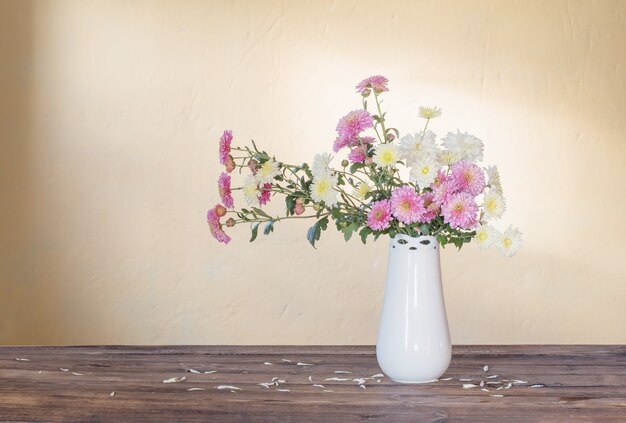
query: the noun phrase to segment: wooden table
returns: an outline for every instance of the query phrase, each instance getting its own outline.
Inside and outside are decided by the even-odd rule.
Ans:
[[[626,346],[456,346],[449,371],[437,382],[421,385],[403,385],[381,376],[372,347],[342,346],[271,347],[211,346],[108,346],[104,347],[0,347],[0,421],[39,421],[174,422],[197,421],[226,422],[336,422],[359,421],[412,422],[496,421],[517,422],[626,422]],[[167,379],[183,377],[184,381],[164,383]],[[464,389],[463,384],[479,385]]]

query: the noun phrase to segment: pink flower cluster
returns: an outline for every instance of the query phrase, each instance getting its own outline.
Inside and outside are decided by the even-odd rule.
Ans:
[[[337,125],[336,130],[338,134],[333,146],[333,150],[336,152],[345,147],[354,147],[360,145],[359,138],[360,133],[369,128],[373,127],[373,119],[369,112],[360,108],[359,110],[352,111],[340,119]]]
[[[220,164],[224,165],[228,173],[230,173],[234,170],[235,166],[234,160],[230,154],[231,148],[231,143],[233,138],[231,130],[225,130],[220,138],[219,143],[219,156]]]
[[[226,209],[223,205],[219,204],[207,212],[207,219],[212,236],[218,241],[227,244],[232,240],[222,229],[220,218],[226,215]]]
[[[261,187],[259,187],[260,193],[259,197],[258,195],[258,200],[260,205],[266,205],[270,200],[272,184],[270,183],[266,183]]]
[[[369,89],[373,90],[377,94],[383,92],[388,91],[387,83],[389,82],[387,78],[381,75],[374,75],[363,80],[355,87],[358,93],[369,95]]]
[[[447,175],[441,171],[438,175],[435,182],[432,186],[433,192],[433,196],[432,203],[438,207],[441,207],[441,213],[444,218],[444,222],[448,223],[453,228],[457,228],[470,229],[476,226],[478,222],[478,207],[476,203],[475,197],[481,193],[485,187],[485,178],[484,173],[480,167],[475,164],[468,161],[460,161],[452,166],[450,174]]]
[[[226,172],[222,172],[218,179],[218,192],[220,196],[222,202],[226,208],[234,208],[234,200],[232,196],[231,185],[231,177]]]

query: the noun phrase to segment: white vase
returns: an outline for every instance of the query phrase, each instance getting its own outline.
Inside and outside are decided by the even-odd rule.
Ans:
[[[389,250],[388,269],[384,301],[376,348],[377,361],[385,374],[395,381],[403,383],[424,383],[437,380],[448,368],[451,358],[451,344],[446,315],[441,278],[439,244],[434,236],[411,237],[404,235],[397,235],[390,241]]]

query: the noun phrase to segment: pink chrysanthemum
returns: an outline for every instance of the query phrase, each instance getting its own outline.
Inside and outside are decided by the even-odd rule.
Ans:
[[[424,192],[421,197],[425,208],[425,211],[419,221],[423,223],[428,223],[437,216],[439,210],[439,206],[434,202],[434,194],[430,192]]]
[[[260,189],[260,194],[258,198],[259,203],[260,205],[264,205],[268,203],[270,199],[271,193],[272,184],[270,183],[265,183],[262,188],[261,186]]]
[[[454,164],[451,168],[451,173],[450,178],[453,182],[457,191],[466,192],[476,196],[482,192],[485,186],[485,178],[483,170],[475,164],[465,160]]]
[[[381,75],[376,75],[365,79],[362,81],[355,87],[358,93],[362,93],[369,89],[373,89],[377,93],[388,91],[388,87],[387,86],[388,82],[389,82],[387,78]]]
[[[391,205],[389,200],[381,200],[372,204],[371,210],[368,214],[367,226],[374,230],[382,230],[387,229],[390,225],[392,219],[391,212]]]
[[[220,242],[227,244],[230,242],[231,238],[222,230],[222,226],[220,222],[220,216],[221,212],[217,210],[221,210],[220,207],[225,210],[223,205],[217,205],[212,209],[207,212],[207,220],[209,225],[210,231],[213,237]]]
[[[448,223],[453,228],[471,229],[477,225],[477,219],[478,207],[473,196],[466,192],[460,192],[450,196],[450,198],[446,201],[442,207],[442,214],[444,218],[444,222]]]
[[[361,144],[371,144],[375,143],[376,139],[374,137],[370,136],[363,136],[359,137],[359,139],[361,142]]]
[[[231,185],[231,177],[226,172],[222,172],[218,179],[218,191],[222,202],[226,208],[234,208],[234,200],[232,196]]]
[[[226,165],[230,154],[231,148],[232,135],[232,131],[228,130],[225,130],[220,138],[219,143],[219,157],[221,165]]]
[[[369,112],[365,110],[360,109],[358,110],[352,111],[340,119],[337,125],[336,129],[338,133],[338,136],[334,143],[333,149],[336,152],[354,142],[359,134],[366,129],[373,127],[373,119]]]
[[[411,224],[420,220],[425,211],[423,200],[411,186],[406,185],[393,190],[391,197],[391,205],[393,216],[405,224]]]
[[[348,155],[348,160],[353,163],[363,163],[365,160],[367,156],[366,155],[366,150],[365,152],[366,147],[359,146],[352,148],[352,149]]]

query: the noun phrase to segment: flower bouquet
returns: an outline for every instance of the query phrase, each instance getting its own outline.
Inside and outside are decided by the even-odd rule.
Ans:
[[[251,241],[256,240],[260,227],[266,236],[273,231],[276,223],[289,219],[315,219],[307,234],[307,239],[313,246],[332,221],[348,242],[355,233],[364,244],[371,235],[375,239],[387,234],[391,239],[386,296],[377,346],[377,355],[382,368],[388,373],[397,371],[381,361],[381,344],[390,345],[391,360],[401,364],[396,380],[411,382],[428,380],[439,371],[406,373],[404,369],[424,358],[406,351],[404,358],[393,356],[401,347],[397,339],[387,340],[384,335],[386,309],[401,306],[402,300],[388,306],[390,280],[402,279],[409,289],[424,290],[422,278],[432,279],[435,287],[440,283],[438,246],[454,245],[459,248],[473,240],[482,248],[494,246],[507,256],[513,255],[521,245],[521,232],[511,227],[499,233],[490,223],[502,216],[506,207],[499,174],[495,166],[483,167],[479,164],[483,158],[483,140],[464,132],[450,132],[439,140],[428,127],[431,120],[442,115],[438,107],[421,107],[418,114],[425,122],[420,130],[402,135],[397,128],[389,126],[386,112],[382,111],[382,96],[388,89],[388,79],[379,75],[362,80],[356,87],[363,107],[348,113],[339,120],[331,153],[317,154],[311,163],[289,164],[281,161],[252,142],[250,146],[232,146],[232,131],[224,131],[219,142],[219,160],[226,167],[217,180],[221,202],[207,212],[211,234],[219,241],[226,244],[232,239],[224,231],[224,226],[231,227],[245,223],[251,225]],[[389,325],[404,324],[403,332],[412,331],[432,341],[432,330],[440,330],[444,371],[449,361],[449,336],[446,322],[445,329],[420,326],[416,329],[401,321],[409,315],[427,320],[433,319],[407,309],[403,315],[394,317]],[[276,197],[282,197],[285,206],[283,214],[274,216],[261,208]],[[231,175],[235,170],[245,175],[242,185],[233,188]],[[235,208],[233,191],[241,191],[246,207]],[[406,268],[407,264],[415,267],[415,272],[399,275],[396,268]],[[430,301],[439,304],[445,318],[442,293]]]

